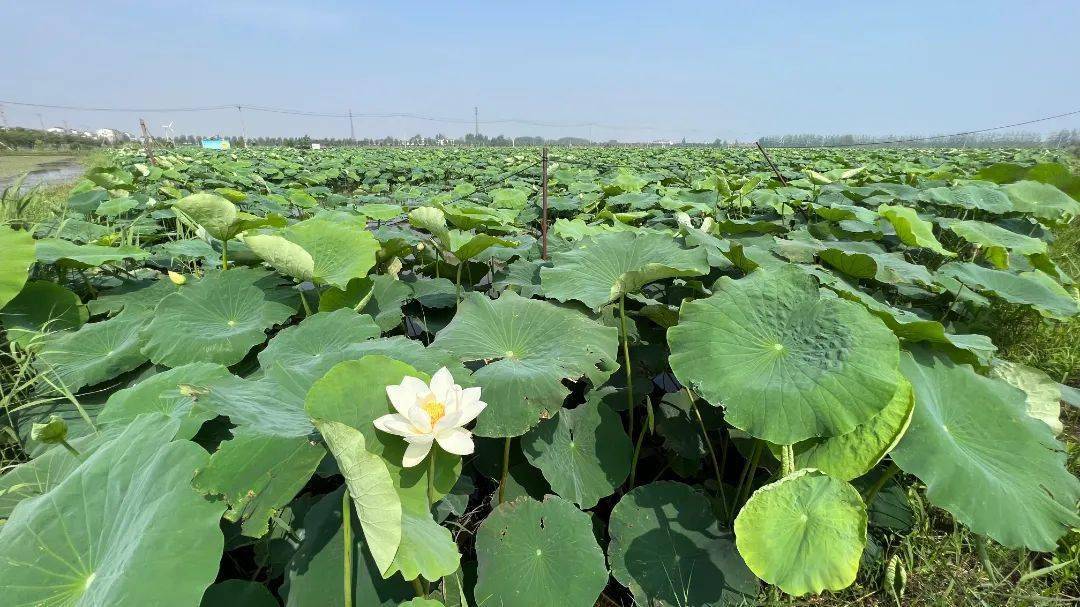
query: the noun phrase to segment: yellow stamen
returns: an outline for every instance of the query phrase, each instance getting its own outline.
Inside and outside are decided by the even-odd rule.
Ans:
[[[430,417],[432,428],[445,414],[445,408],[443,404],[437,401],[436,397],[432,394],[427,395],[419,405]]]

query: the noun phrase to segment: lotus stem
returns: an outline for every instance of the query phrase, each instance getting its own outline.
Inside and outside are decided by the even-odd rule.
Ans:
[[[498,493],[498,502],[499,504],[503,503],[505,496],[505,487],[508,475],[511,441],[511,437],[506,437],[504,445],[503,462]]]
[[[744,469],[740,481],[740,487],[737,495],[736,508],[740,506],[749,498],[753,483],[754,477],[754,472],[759,463],[763,449],[763,441],[755,440],[754,447],[751,456]]]
[[[344,607],[353,607],[353,549],[351,525],[352,508],[349,489],[346,487],[343,492],[342,503],[343,538],[344,544],[343,566],[344,589]]]
[[[464,262],[459,262],[456,269],[455,285],[456,289],[456,302],[459,303],[461,299],[461,274],[462,266]]]
[[[73,447],[68,441],[64,440],[59,443],[70,453],[76,457],[80,457],[81,456],[80,452]]]
[[[305,313],[305,317],[311,316],[311,310],[308,303],[305,295],[304,294],[303,290],[299,290],[300,297]]]
[[[435,485],[436,463],[438,447],[437,445],[433,445],[429,455],[429,463],[427,485],[427,498],[430,509],[434,510],[435,500]]]
[[[623,363],[627,387],[628,436],[633,437],[634,433],[634,404],[633,391],[632,372],[630,364],[628,337],[626,325],[625,304],[625,295],[621,295],[619,300],[620,330],[622,342]]]
[[[222,241],[222,254],[221,258],[222,262],[222,270],[228,270],[228,239]]]
[[[792,445],[783,445],[781,448],[781,473],[782,477],[792,474],[795,470],[794,453]]]
[[[991,583],[998,582],[998,575],[996,569],[990,560],[986,544],[986,540],[983,535],[975,534],[975,545],[977,554],[981,564],[985,571]]]
[[[708,432],[693,395],[689,387],[683,387],[686,393],[701,429],[702,435],[708,450],[713,467],[716,479],[719,498],[720,496],[726,515],[727,505],[725,493],[723,486],[721,468],[718,462],[713,444],[708,434]]]
[[[426,598],[427,594],[424,590],[419,578],[419,577],[412,580],[411,581],[412,584],[417,597],[420,598]]]
[[[872,486],[869,487],[863,497],[867,510],[876,496],[887,483],[891,479],[901,470],[895,463],[890,461],[890,465],[879,477]]]

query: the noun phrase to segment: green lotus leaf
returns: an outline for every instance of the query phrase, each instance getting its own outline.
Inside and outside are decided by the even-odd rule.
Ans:
[[[285,581],[281,592],[287,607],[395,607],[415,596],[415,592],[408,582],[397,576],[384,580],[365,545],[360,525],[354,514],[351,518],[353,544],[352,549],[354,581],[353,605],[346,605],[343,592],[344,548],[342,518],[342,499],[345,488],[342,487],[322,497],[303,517],[303,540],[286,567]]]
[[[589,516],[576,508],[569,502],[554,496],[547,496],[542,503],[526,497],[500,504],[484,521],[476,533],[476,547],[478,566],[474,595],[478,605],[513,605],[517,607],[547,607],[553,605],[569,607],[593,607],[607,583],[608,575],[603,553],[595,541]]]
[[[1030,305],[1041,313],[1054,318],[1066,319],[1080,313],[1080,308],[1076,299],[1051,277],[1040,271],[1016,273],[988,268],[965,262],[950,262],[939,268],[938,275],[955,279],[970,289],[990,294],[1012,303]]]
[[[793,266],[776,269],[761,269],[738,281],[725,277],[716,282],[712,296],[683,304],[678,325],[667,330],[671,352],[669,364],[678,379],[716,406],[724,406],[726,421],[750,434],[776,444],[791,444],[807,438],[845,434],[880,412],[894,396],[898,386],[897,363],[899,355],[897,339],[888,328],[859,305],[833,297],[822,297],[814,279]]]
[[[943,345],[947,349],[952,350],[953,357],[964,362],[986,366],[997,349],[988,336],[976,334],[954,334],[946,332],[944,326],[938,321],[925,318],[908,310],[896,308],[871,296],[860,289],[826,272],[812,271],[813,275],[819,278],[823,284],[843,298],[864,305],[871,313],[879,318],[901,339],[913,342],[929,342]]]
[[[995,214],[1002,214],[1012,212],[1014,208],[1009,196],[1000,188],[985,185],[970,184],[951,187],[941,187],[929,188],[921,192],[920,197],[925,201],[931,204],[961,208],[967,210],[978,210],[985,211]]]
[[[433,207],[419,207],[409,212],[409,223],[414,226],[425,230],[431,233],[435,238],[438,244],[445,249],[449,249],[449,228],[447,227],[445,214],[443,210]]]
[[[491,247],[512,247],[518,245],[516,241],[509,240],[482,233],[467,232],[459,230],[451,230],[448,234],[448,240],[445,246],[459,263],[467,261],[475,257]]]
[[[432,518],[427,498],[428,468],[427,464],[409,468],[400,466],[406,445],[403,438],[375,430],[374,419],[394,411],[386,394],[386,386],[399,384],[404,377],[413,376],[428,382],[428,376],[405,363],[377,355],[370,355],[360,359],[339,363],[314,384],[307,395],[305,407],[309,415],[321,423],[337,422],[358,430],[364,436],[364,448],[373,456],[381,459],[389,472],[401,503],[402,515],[400,545],[389,568],[381,571],[386,578],[399,570],[405,579],[414,579],[419,575],[429,580],[436,580],[457,570],[460,557],[449,531],[436,523]],[[449,494],[461,472],[461,457],[436,449],[431,452],[437,454],[434,483],[436,501]]]
[[[115,439],[97,449],[48,492],[20,503],[0,531],[0,579],[4,580],[4,601],[11,605],[75,604],[137,607],[148,605],[190,607],[199,603],[203,593],[216,577],[224,543],[219,526],[221,505],[206,501],[188,484],[196,469],[205,463],[208,455],[198,445],[185,441],[170,442],[180,422],[156,414],[140,417]]]
[[[592,508],[602,498],[614,493],[629,475],[633,444],[625,432],[620,416],[602,402],[582,404],[574,409],[561,409],[559,414],[529,431],[522,439],[522,448],[530,463],[541,470],[554,491],[559,495],[585,509]]]
[[[760,578],[789,594],[797,596],[829,590],[841,590],[854,582],[866,542],[867,512],[861,496],[852,486],[816,470],[803,469],[757,490],[742,508],[735,521],[736,544],[748,567]]]
[[[241,530],[244,535],[257,538],[266,534],[270,517],[295,497],[306,484],[325,455],[325,450],[305,437],[285,437],[261,434],[249,428],[234,429],[235,437],[223,442],[207,463],[192,480],[192,485],[201,492],[208,495],[222,496],[229,507],[224,516],[226,520],[242,523]]]
[[[370,316],[359,314],[349,309],[340,309],[332,312],[320,312],[307,317],[298,325],[285,328],[276,334],[258,356],[261,368],[266,371],[277,365],[287,370],[290,374],[310,376],[313,381],[330,369],[335,363],[345,360],[361,358],[364,354],[364,342],[379,337],[381,331]]]
[[[37,334],[73,330],[77,330],[88,320],[89,312],[75,293],[56,283],[45,281],[31,281],[25,285],[21,292],[4,306],[0,312],[0,321],[6,330],[8,339],[25,347],[29,346]]]
[[[98,216],[114,218],[122,215],[140,206],[139,200],[129,197],[122,197],[108,200],[101,203],[94,212]]]
[[[444,603],[437,600],[425,598],[415,598],[402,604],[398,607],[445,607]]]
[[[565,379],[577,379],[613,369],[617,345],[617,329],[604,326],[581,313],[546,302],[524,298],[507,290],[496,301],[476,292],[468,293],[450,324],[438,333],[433,346],[450,352],[463,361],[484,360],[488,363],[474,373],[473,379],[483,390],[483,399],[489,405],[478,418],[475,433],[481,436],[496,437],[520,436],[537,424],[557,413],[569,391],[561,382]]]
[[[897,392],[888,405],[879,413],[850,432],[842,435],[821,439],[812,439],[794,445],[796,468],[816,468],[837,479],[850,481],[867,473],[899,442],[909,425],[915,404],[911,383],[901,378]]]
[[[1028,213],[1038,218],[1056,222],[1067,222],[1080,214],[1080,201],[1075,200],[1053,185],[1042,183],[1035,181],[1024,180],[1002,186],[1012,203],[1015,211],[1023,213]]]
[[[360,431],[337,422],[315,420],[315,425],[323,437],[336,460],[344,478],[355,507],[357,517],[363,530],[365,541],[380,571],[389,570],[400,545],[402,537],[402,506],[389,470],[381,458],[366,450],[364,435]]]
[[[117,263],[127,260],[143,260],[150,254],[135,246],[128,245],[116,247],[88,244],[79,245],[65,240],[51,238],[37,241],[36,256],[39,262],[50,264],[54,264],[59,262],[79,268],[88,268]]]
[[[54,488],[62,481],[99,447],[107,443],[118,435],[121,429],[110,428],[100,432],[77,438],[69,438],[69,444],[80,454],[76,456],[61,446],[48,448],[35,458],[8,469],[0,478],[0,521],[9,518],[15,507],[23,500],[43,494]]]
[[[196,404],[199,398],[208,391],[207,386],[218,381],[233,377],[224,366],[210,363],[192,363],[161,372],[110,395],[97,419],[101,425],[127,425],[144,413],[157,412],[181,420],[181,427],[176,436],[189,439],[194,436],[203,424],[216,416],[215,412],[204,409]]]
[[[401,324],[403,316],[401,307],[413,294],[410,285],[392,276],[380,274],[350,281],[345,291],[334,287],[325,290],[320,297],[318,310],[326,312],[346,308],[355,309],[361,313],[370,315],[383,331],[388,331]]]
[[[624,496],[612,510],[608,529],[611,539],[607,549],[612,576],[631,591],[637,604],[657,607],[750,605],[756,602],[759,584],[736,550],[731,532],[721,528],[706,496],[695,488],[678,482],[659,481],[633,489]]]
[[[282,273],[302,281],[315,281],[315,263],[310,253],[301,246],[277,234],[252,234],[244,237],[243,241],[251,250],[257,256],[268,264]]]
[[[580,218],[576,218],[571,220],[560,218],[555,221],[552,229],[552,233],[560,238],[571,241],[578,241],[590,236],[595,236],[620,231],[634,231],[634,228],[620,223],[615,225],[605,224],[590,224]]]
[[[829,243],[829,247],[818,252],[819,257],[827,264],[848,275],[857,278],[870,278],[886,284],[898,284],[902,283],[928,285],[933,284],[933,278],[929,270],[923,266],[906,261],[902,255],[887,253],[872,243],[856,242],[844,242],[840,243]]]
[[[203,596],[200,607],[278,607],[279,603],[267,587],[259,582],[236,579],[231,579],[216,583],[208,588]]]
[[[209,273],[198,283],[185,286],[161,300],[144,332],[147,341],[142,351],[156,364],[174,367],[195,362],[211,362],[228,365],[241,361],[251,348],[266,341],[266,330],[287,320],[293,313],[293,309],[281,303],[268,301],[263,290],[255,286],[252,274],[237,269]]]
[[[541,269],[541,285],[546,295],[560,301],[579,300],[594,310],[623,296],[635,292],[648,283],[667,278],[706,275],[710,268],[704,250],[700,248],[684,249],[673,238],[655,233],[639,233],[621,232],[584,238],[573,249],[552,255],[553,267]]]
[[[76,392],[83,387],[98,384],[137,367],[146,362],[147,356],[140,351],[144,342],[141,331],[148,319],[136,311],[126,311],[111,319],[84,325],[77,331],[62,334],[46,343],[36,359],[35,366],[71,391]]]
[[[239,212],[236,206],[223,197],[213,193],[203,192],[190,195],[177,201],[173,205],[173,209],[180,211],[197,224],[201,226],[213,237],[223,241],[229,239],[237,233],[234,228],[239,216]]]
[[[995,359],[990,369],[990,375],[1002,380],[1023,391],[1026,395],[1027,412],[1030,416],[1047,424],[1053,431],[1055,435],[1060,434],[1064,428],[1060,418],[1060,403],[1062,396],[1060,385],[1041,370],[1025,365],[999,359]]]
[[[321,282],[345,289],[350,281],[355,278],[363,278],[375,264],[375,254],[380,249],[380,245],[371,232],[367,231],[362,224],[354,222],[349,223],[331,220],[318,216],[287,227],[282,234],[288,240],[302,247],[313,260],[313,277]]]
[[[1035,255],[1047,253],[1048,247],[1047,243],[1039,239],[1014,232],[996,225],[984,222],[968,220],[969,221],[950,221],[945,223],[946,227],[968,242],[983,247],[983,252],[989,261],[999,268],[1007,268],[1009,264],[1009,251],[1024,255]]]
[[[922,350],[901,357],[901,370],[914,386],[916,405],[911,425],[891,456],[900,468],[926,483],[929,502],[952,513],[955,518],[976,533],[988,536],[1007,547],[1025,547],[1038,551],[1053,551],[1059,537],[1080,523],[1075,506],[1080,498],[1080,481],[1066,470],[1064,449],[1045,423],[1028,416],[1024,393],[1005,382],[977,375],[969,366],[955,364],[941,356]]]
[[[29,268],[36,260],[35,248],[36,244],[32,235],[28,232],[14,230],[5,225],[0,225],[0,249],[5,253],[0,260],[0,308],[4,308],[8,302],[15,298],[23,287],[28,277]]]
[[[369,203],[356,206],[356,210],[365,217],[371,220],[378,221],[388,221],[396,218],[403,213],[403,209],[400,205],[380,203]]]
[[[909,246],[926,248],[946,257],[955,257],[955,253],[945,249],[933,234],[933,224],[919,217],[915,209],[907,207],[888,205],[880,205],[877,212],[891,223],[901,241]]]

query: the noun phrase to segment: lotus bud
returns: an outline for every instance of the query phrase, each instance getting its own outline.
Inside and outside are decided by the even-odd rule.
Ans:
[[[183,275],[173,271],[168,271],[168,275],[171,282],[176,285],[179,286],[186,284],[187,278]]]

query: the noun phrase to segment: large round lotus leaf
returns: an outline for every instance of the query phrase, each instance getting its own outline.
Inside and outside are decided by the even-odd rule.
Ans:
[[[542,503],[525,497],[499,505],[483,522],[477,532],[476,547],[478,566],[474,595],[478,605],[512,605],[516,607],[548,607],[554,605],[565,607],[592,607],[607,583],[608,576],[603,553],[596,542],[589,516],[561,498],[549,495]]]
[[[321,376],[335,364],[343,360],[360,358],[366,353],[361,350],[368,340],[379,337],[381,331],[370,316],[358,314],[350,309],[340,309],[333,312],[320,312],[307,317],[298,325],[289,327],[279,331],[258,356],[262,369],[266,371],[278,364],[292,374],[310,375],[313,381]]]
[[[914,406],[914,398],[911,383],[901,377],[898,390],[887,406],[879,413],[847,434],[821,439],[812,439],[794,445],[796,468],[816,468],[838,479],[849,481],[863,475],[875,466],[901,439],[910,422]]]
[[[193,221],[204,228],[212,236],[220,240],[227,240],[233,236],[232,228],[238,219],[238,211],[236,206],[220,195],[204,192],[190,195],[175,202],[173,208],[182,212]]]
[[[174,367],[195,362],[212,362],[231,366],[242,360],[249,350],[266,339],[265,330],[288,319],[294,313],[291,307],[267,300],[263,290],[255,286],[250,273],[233,270],[208,273],[199,283],[180,287],[177,292],[162,299],[155,310],[153,319],[144,330],[147,342],[142,351],[156,364]]]
[[[204,423],[215,417],[218,413],[196,406],[197,401],[208,385],[231,376],[227,369],[221,365],[209,363],[193,363],[158,373],[134,385],[116,392],[109,397],[96,421],[103,425],[126,425],[143,413],[158,412],[181,420],[181,427],[177,434],[180,438],[192,438]]]
[[[363,437],[363,448],[373,456],[381,458],[389,473],[400,500],[402,513],[400,545],[389,568],[382,571],[385,577],[399,571],[405,579],[413,579],[420,575],[429,580],[438,579],[457,570],[460,557],[449,530],[433,521],[427,499],[428,463],[411,468],[400,466],[406,446],[403,438],[376,430],[373,424],[374,419],[394,411],[386,394],[386,386],[399,384],[404,376],[412,376],[427,381],[429,377],[407,364],[381,356],[370,355],[361,359],[337,364],[321,379],[314,383],[307,395],[305,407],[310,416],[321,423],[337,422],[358,430]],[[434,482],[436,500],[450,493],[461,472],[461,457],[433,448],[437,455]]]
[[[943,206],[949,206],[972,210],[981,210],[996,214],[1007,213],[1013,211],[1013,205],[1008,196],[1000,188],[984,185],[970,184],[953,187],[942,187],[930,188],[921,192],[922,199],[932,204]]]
[[[148,359],[140,350],[144,342],[141,336],[141,330],[148,320],[146,316],[134,311],[122,313],[111,319],[84,325],[77,331],[63,334],[47,342],[35,362],[36,367],[74,392],[85,386],[94,385],[136,368]]]
[[[1044,422],[1054,431],[1055,435],[1060,434],[1064,428],[1060,418],[1060,402],[1062,398],[1061,386],[1041,370],[1025,365],[999,359],[995,359],[990,369],[991,376],[1001,379],[1025,392],[1028,415]]]
[[[623,295],[634,292],[650,282],[667,278],[708,274],[710,269],[704,248],[683,249],[671,236],[654,233],[619,232],[584,238],[573,249],[552,255],[554,266],[540,270],[542,289],[546,295],[560,301],[579,300],[595,310]]]
[[[1009,184],[1002,187],[1012,202],[1015,212],[1029,213],[1039,218],[1054,221],[1068,222],[1074,217],[1080,214],[1080,203],[1055,186],[1035,181],[1024,180]]]
[[[415,598],[402,604],[398,607],[445,607],[444,603],[437,600],[425,598]]]
[[[464,361],[483,360],[487,363],[472,376],[483,391],[482,399],[489,405],[477,420],[475,431],[479,436],[506,437],[522,435],[541,420],[550,418],[559,410],[569,391],[561,382],[565,379],[574,380],[613,369],[617,345],[617,330],[603,325],[578,312],[543,301],[527,299],[507,290],[496,301],[476,292],[468,294],[449,325],[439,332],[432,346],[447,350]]]
[[[659,607],[751,605],[758,595],[758,581],[747,568],[736,550],[730,531],[721,529],[707,497],[696,489],[681,483],[661,481],[633,489],[622,498],[612,511],[608,528],[611,540],[608,546],[608,556],[613,576],[633,593],[637,604]]]
[[[0,225],[0,249],[4,254],[0,258],[0,308],[2,308],[19,293],[27,279],[29,268],[36,261],[35,248],[35,241],[29,232],[14,230],[4,225]]]
[[[678,325],[667,330],[671,369],[682,383],[691,386],[709,402],[725,408],[726,420],[736,427],[775,444],[791,444],[807,438],[845,434],[883,410],[897,391],[898,340],[891,331],[859,304],[821,295],[814,279],[794,267],[759,270],[738,281],[723,277],[714,286],[714,295],[683,304]]]
[[[880,205],[877,212],[891,223],[901,241],[910,246],[927,248],[946,257],[955,257],[955,253],[945,249],[933,234],[933,224],[919,217],[915,209],[910,207],[887,205]]]
[[[735,521],[736,544],[747,565],[759,578],[794,596],[846,588],[855,580],[866,541],[867,513],[861,496],[851,485],[815,470],[803,469],[757,490],[743,507]]]
[[[1067,471],[1065,451],[1046,424],[1027,415],[1024,393],[1000,380],[980,376],[968,365],[956,365],[943,356],[921,351],[901,357],[901,369],[914,386],[916,405],[910,428],[890,456],[906,472],[916,475],[927,485],[927,498],[935,505],[948,511],[974,532],[990,537],[1004,545],[1042,551],[1052,551],[1063,534],[1080,524],[1075,505],[1080,497],[1080,481]]]
[[[945,223],[946,227],[968,242],[983,248],[984,255],[998,268],[1004,268],[1008,267],[1010,251],[1024,255],[1032,255],[1046,253],[1049,246],[1045,241],[1012,231],[993,224],[980,221],[968,220],[966,221],[950,221]]]
[[[47,281],[33,281],[26,284],[22,291],[4,307],[0,313],[0,320],[7,332],[7,336],[10,341],[26,346],[30,343],[34,336],[40,333],[48,333],[78,329],[86,322],[89,316],[87,309],[75,293],[56,283]]]
[[[278,607],[279,603],[267,587],[263,584],[258,582],[238,579],[230,579],[215,584],[209,587],[203,596],[200,607]]]
[[[138,247],[128,245],[116,247],[88,244],[79,245],[65,240],[52,238],[38,241],[36,251],[37,260],[43,263],[52,264],[60,262],[79,268],[95,267],[127,260],[142,260],[150,255]]]
[[[198,604],[206,588],[216,579],[224,540],[219,527],[222,505],[207,501],[190,486],[190,479],[209,457],[201,447],[186,441],[170,442],[180,422],[156,414],[140,417],[115,439],[93,452],[57,486],[40,496],[21,502],[0,532],[0,573],[6,605],[108,605],[112,607],[142,607],[149,605],[188,607]]]
[[[342,518],[343,487],[322,497],[303,517],[303,540],[286,567],[285,581],[280,593],[285,599],[285,607],[396,607],[416,594],[410,584],[398,575],[384,580],[364,543],[360,525],[354,514],[351,521],[354,544],[352,549],[354,578],[353,605],[346,606],[343,593],[344,548]]]
[[[1045,315],[1055,318],[1066,319],[1077,314],[1080,309],[1076,300],[1069,292],[1048,275],[1038,270],[1018,274],[1008,271],[992,269],[966,262],[952,262],[942,266],[938,271],[939,275],[953,278],[970,289],[991,294],[1011,303],[1029,305]]]
[[[80,457],[75,457],[61,445],[45,445],[45,451],[33,459],[8,469],[0,478],[0,520],[9,518],[16,505],[25,499],[43,494],[54,488],[82,463],[91,453],[117,436],[123,428],[108,428],[99,432],[72,439],[69,432],[68,442],[80,453]]]
[[[585,509],[594,507],[600,499],[614,493],[629,475],[633,444],[623,429],[621,417],[602,402],[582,404],[574,409],[562,409],[554,419],[543,422],[522,437],[522,448],[530,463],[540,469],[555,492]]]
[[[375,264],[375,254],[381,246],[373,235],[365,229],[363,224],[354,221],[350,223],[335,221],[321,217],[316,217],[293,225],[284,230],[283,235],[286,239],[298,245],[309,253],[314,262],[313,275],[316,280],[344,289],[352,278],[363,278]]]
[[[388,331],[400,325],[403,317],[402,306],[414,294],[409,284],[392,276],[379,274],[350,281],[345,291],[332,286],[323,291],[319,300],[319,310],[324,312],[333,311],[344,308],[355,309],[358,305],[360,312],[371,316],[383,331]]]

